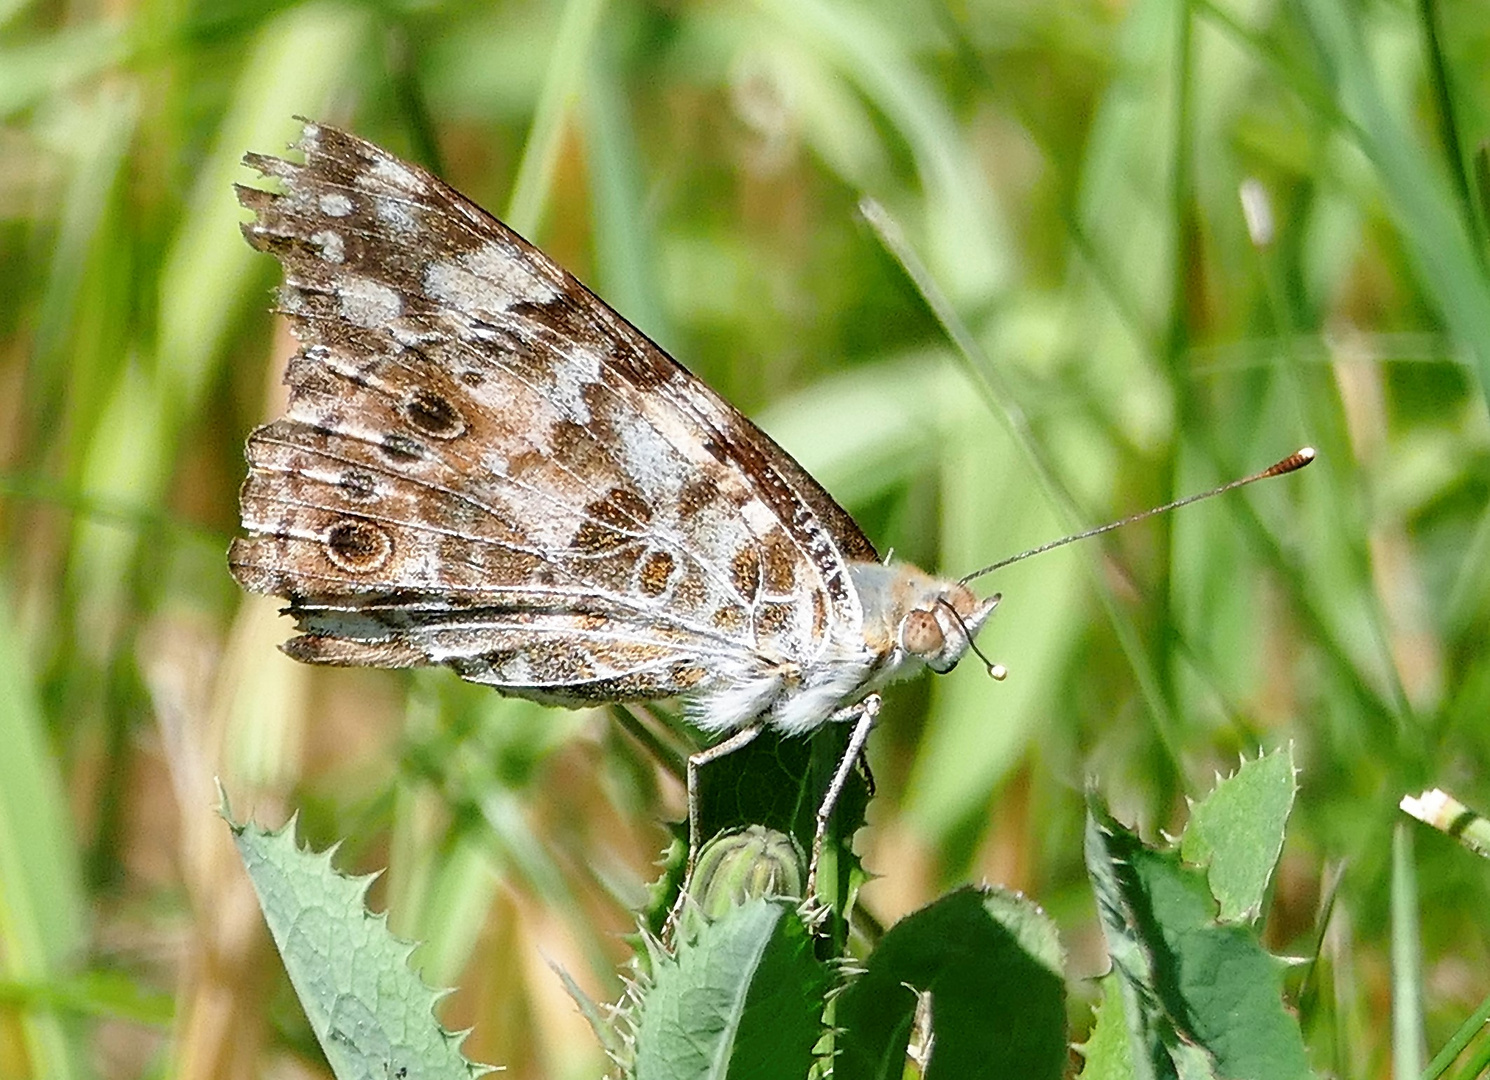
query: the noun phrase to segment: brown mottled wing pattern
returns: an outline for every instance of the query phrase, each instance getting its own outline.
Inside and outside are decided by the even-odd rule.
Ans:
[[[851,681],[841,662],[864,663],[861,614],[845,563],[876,558],[871,545],[844,510],[774,442],[543,254],[435,177],[352,135],[307,123],[301,143],[305,164],[249,154],[247,163],[282,183],[282,194],[240,187],[239,200],[256,215],[243,229],[251,244],[280,258],[286,275],[279,301],[303,347],[290,361],[288,415],[252,433],[241,503],[247,537],[234,542],[229,565],[246,588],[287,597],[302,634],[285,646],[292,656],[311,662],[395,666],[441,663],[506,692],[564,704],[686,695],[701,701],[701,720],[720,729],[746,722],[783,694],[816,688],[825,703]]]

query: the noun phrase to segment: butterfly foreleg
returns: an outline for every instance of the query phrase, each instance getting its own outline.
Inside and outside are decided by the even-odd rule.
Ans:
[[[817,812],[806,891],[809,901],[815,896],[817,874],[825,842],[828,823],[850,774],[855,766],[862,758],[869,735],[875,724],[881,705],[879,694],[871,694],[850,709],[858,714],[851,736]],[[864,764],[868,776],[867,759]]]

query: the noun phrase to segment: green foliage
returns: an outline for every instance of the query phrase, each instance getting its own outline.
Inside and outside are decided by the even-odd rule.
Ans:
[[[928,1079],[1021,1077],[1031,1080],[1057,1080],[1064,1074],[1067,1050],[1063,956],[1052,921],[1029,900],[1000,890],[968,887],[946,895],[897,923],[883,938],[837,1002],[836,1022],[840,1030],[834,1076],[842,1080],[883,1080],[901,1077],[918,1005],[929,1010],[930,1053],[925,1075]]]
[[[743,1080],[799,1080],[807,1074],[821,1031],[822,998],[831,979],[827,968],[814,954],[812,941],[791,900],[755,898],[733,907],[717,919],[701,923],[678,944],[674,954],[656,959],[650,981],[635,1006],[635,1063],[632,1075],[638,1080]]]
[[[1078,1047],[1085,1064],[1080,1074],[1081,1080],[1135,1080],[1140,1074],[1135,1064],[1133,1051],[1134,1043],[1129,1036],[1126,1001],[1133,996],[1132,987],[1114,970],[1098,981],[1100,996],[1094,1014],[1094,1021],[1086,1042]],[[1150,1061],[1143,1059],[1145,1077],[1151,1075]]]
[[[74,997],[65,977],[73,953],[82,946],[84,893],[76,847],[70,834],[62,777],[47,752],[47,736],[40,707],[11,624],[12,608],[8,594],[0,587],[0,743],[5,749],[0,754],[0,950],[5,956],[5,982],[14,984],[11,994],[53,990]],[[75,1044],[59,1016],[41,1008],[30,1012],[18,1032],[28,1058],[40,1072],[64,1080],[84,1074]]]
[[[397,939],[388,931],[385,916],[368,913],[363,900],[373,877],[348,878],[331,867],[332,851],[317,854],[300,848],[295,841],[295,819],[273,832],[227,818],[277,948],[316,1037],[338,1080],[381,1077],[428,1077],[432,1080],[468,1080],[491,1070],[468,1062],[458,1049],[463,1037],[446,1031],[436,1020],[434,1008],[442,995],[426,987],[407,965],[415,946]]]
[[[836,1080],[892,1080],[916,1059],[926,1078],[1060,1080],[1067,1064],[1065,959],[1053,921],[1027,898],[991,887],[957,889],[893,925],[838,992],[818,939],[799,907],[803,858],[788,835],[756,825],[715,838],[701,853],[693,887],[668,929],[671,945],[643,935],[632,987],[613,1022],[565,975],[565,983],[624,1076],[636,1080],[800,1080],[825,1056]],[[1177,848],[1151,848],[1091,799],[1085,852],[1112,964],[1090,1036],[1081,1047],[1084,1080],[1314,1080],[1297,1021],[1282,1005],[1282,963],[1262,949],[1255,929],[1226,914],[1227,907],[1255,918],[1281,846],[1295,779],[1291,752],[1283,749],[1246,764],[1200,802]],[[406,970],[409,950],[361,908],[367,880],[348,880],[294,846],[291,826],[271,834],[235,825],[235,836],[298,994],[339,1076],[360,1062],[414,1063],[429,1043],[459,1057],[449,1036],[432,1021],[434,996]],[[410,1030],[419,1049],[404,1046],[399,1034]],[[410,1009],[433,1026],[410,1026]],[[1204,868],[1186,864],[1191,853],[1204,855]]]
[[[1153,849],[1122,827],[1093,801],[1088,822],[1086,857],[1108,946],[1119,982],[1135,1077],[1219,1080],[1229,1077],[1309,1080],[1313,1077],[1296,1019],[1285,1010],[1281,997],[1283,964],[1265,952],[1252,929],[1222,921],[1204,874],[1185,865],[1178,851]],[[1229,849],[1232,844],[1257,844],[1275,851],[1281,844],[1281,830],[1277,835],[1236,838],[1213,849],[1218,860],[1243,858]],[[1262,810],[1269,799],[1239,800]]]
[[[792,738],[768,731],[740,750],[701,771],[701,803],[704,837],[754,824],[791,835],[804,852],[811,848],[819,805],[846,746],[849,733],[845,724],[824,729],[810,738]],[[834,851],[852,859],[845,842],[863,825],[868,792],[862,775],[853,773],[846,787],[833,822]]]
[[[1224,922],[1257,919],[1261,913],[1268,885],[1283,848],[1284,830],[1298,789],[1291,747],[1285,748],[1242,763],[1235,774],[1220,781],[1208,796],[1193,807],[1181,841],[1180,853],[1185,862],[1204,869],[1212,893],[1220,905],[1220,917]]]

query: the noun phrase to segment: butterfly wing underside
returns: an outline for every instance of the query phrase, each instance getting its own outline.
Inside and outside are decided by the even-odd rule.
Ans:
[[[232,572],[247,589],[286,597],[301,633],[285,649],[307,662],[392,666],[442,664],[505,692],[562,704],[684,695],[702,700],[704,722],[720,729],[744,723],[785,687],[812,688],[828,702],[855,678],[820,659],[862,640],[861,615],[846,563],[876,558],[873,547],[843,509],[773,441],[536,248],[433,176],[352,135],[307,123],[301,143],[305,164],[251,154],[244,161],[281,182],[281,193],[239,187],[239,200],[256,215],[243,229],[251,244],[278,257],[286,275],[279,302],[302,346],[288,363],[288,414],[251,434],[241,504],[245,531],[229,552]]]

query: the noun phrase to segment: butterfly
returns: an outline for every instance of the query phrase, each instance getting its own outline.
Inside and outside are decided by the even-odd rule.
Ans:
[[[247,590],[286,597],[300,633],[282,648],[307,663],[388,667],[442,665],[506,694],[563,706],[678,698],[690,722],[717,741],[688,759],[690,869],[699,844],[698,770],[769,730],[800,736],[832,723],[852,723],[852,736],[817,812],[808,895],[832,810],[879,714],[880,687],[926,668],[943,674],[957,666],[999,601],[905,563],[887,564],[849,514],[771,438],[544,254],[435,176],[352,134],[306,121],[299,143],[303,164],[250,152],[244,163],[280,183],[277,193],[239,185],[237,198],[255,217],[242,228],[251,246],[278,257],[286,276],[277,300],[301,346],[287,365],[288,413],[249,435],[239,537],[228,554],[231,573]]]

